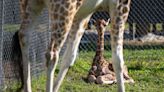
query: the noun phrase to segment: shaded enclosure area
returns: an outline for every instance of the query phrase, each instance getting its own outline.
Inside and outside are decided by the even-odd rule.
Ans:
[[[140,37],[145,35],[151,32],[155,34],[162,35],[164,35],[164,16],[163,18],[164,14],[164,1],[162,0],[157,0],[159,1],[153,0],[132,0],[131,6],[131,10],[129,16],[128,21],[131,34],[135,31],[135,35],[136,37]]]

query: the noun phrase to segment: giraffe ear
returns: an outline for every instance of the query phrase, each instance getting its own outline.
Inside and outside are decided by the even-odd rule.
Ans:
[[[122,0],[122,3],[125,5],[130,4],[131,0]]]
[[[111,19],[110,18],[106,21],[109,23],[110,23]]]
[[[92,20],[94,25],[96,24],[96,20],[92,19],[94,20]]]

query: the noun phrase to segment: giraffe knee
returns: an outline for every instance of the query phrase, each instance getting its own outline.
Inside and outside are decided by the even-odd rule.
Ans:
[[[58,52],[58,51],[49,51],[45,54],[46,60],[46,64],[47,68],[50,64],[54,64],[58,58],[59,57]]]

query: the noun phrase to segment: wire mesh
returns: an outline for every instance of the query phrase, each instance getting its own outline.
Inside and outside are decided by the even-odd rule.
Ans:
[[[164,1],[162,0],[132,0],[131,6],[131,10],[128,19],[128,21],[125,26],[124,38],[125,60],[128,61],[135,60],[133,59],[140,61],[145,58],[149,61],[160,61],[161,57],[164,53],[164,23],[163,25],[164,19]],[[19,4],[18,0],[1,0],[0,3],[0,88],[13,83],[20,81],[19,75],[18,71],[19,71],[18,66],[20,62],[15,62],[13,59],[13,55],[17,54],[15,53],[17,52],[13,52],[13,37],[15,34],[15,32],[19,30],[20,22],[20,15]],[[48,28],[48,11],[45,9],[40,17],[39,25],[36,27],[32,34],[31,39],[31,45],[29,50],[29,54],[31,63],[31,72],[33,76],[37,77],[42,73],[44,72],[45,68],[45,55],[44,55],[50,39],[50,36],[51,32],[47,30]],[[88,24],[88,28],[85,32],[82,38],[81,42],[79,46],[79,51],[95,51],[96,49],[96,41],[98,37],[97,33],[95,29],[92,25],[94,25],[93,21],[97,19],[102,18],[106,20],[110,18],[110,16],[106,13],[108,12],[98,12],[94,13],[90,20]],[[110,51],[110,24],[108,25],[106,29],[104,37],[105,39],[105,49],[106,51]],[[149,52],[145,52],[145,50],[149,50]],[[64,50],[62,50],[63,54]],[[6,86],[9,87],[10,89],[10,86]],[[39,30],[41,31],[36,31]],[[132,53],[127,53],[130,52]]]
[[[20,59],[21,58],[19,54],[20,54],[18,45],[15,46],[17,47],[12,46],[16,43],[18,43],[18,38],[15,38],[16,34],[15,33],[19,30],[20,24],[20,19],[19,0],[3,0],[3,3],[1,0],[0,3],[2,6],[0,9],[0,14],[4,14],[2,18],[2,16],[0,18],[1,22],[0,39],[1,43],[0,48],[1,52],[0,50],[0,67],[1,65],[0,74],[0,85],[1,89],[0,91],[7,90],[8,90],[14,86],[10,84],[14,84],[17,85],[18,81],[20,81],[20,69],[19,65],[21,64]],[[48,11],[45,9],[39,19],[39,25],[33,31],[31,38],[30,47],[31,47],[29,50],[29,56],[31,64],[31,73],[34,78],[38,77],[40,75],[44,72],[45,68],[45,52],[48,45],[50,32],[47,31],[48,27]],[[4,11],[2,10],[3,8],[4,10]],[[13,49],[14,47],[14,51]]]

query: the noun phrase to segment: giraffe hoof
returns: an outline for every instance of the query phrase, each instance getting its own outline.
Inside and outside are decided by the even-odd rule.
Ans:
[[[131,78],[126,80],[125,79],[125,83],[135,84],[134,83],[136,82]]]
[[[98,76],[96,80],[96,83],[99,84],[111,84],[115,83],[115,77],[110,74],[105,74],[107,75]]]
[[[89,75],[88,78],[88,82],[90,83],[94,83],[96,81],[96,77],[93,75]]]

